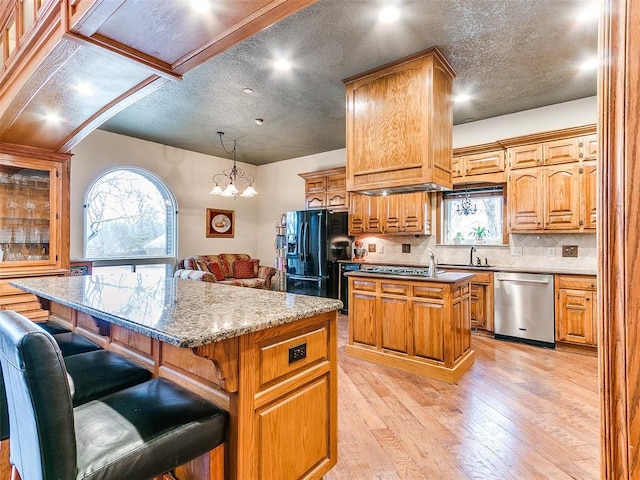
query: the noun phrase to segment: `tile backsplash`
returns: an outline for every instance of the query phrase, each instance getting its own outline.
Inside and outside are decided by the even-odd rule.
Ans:
[[[596,233],[580,234],[510,234],[508,246],[476,245],[474,257],[486,258],[489,264],[493,266],[536,267],[556,266],[564,268],[597,269]],[[363,241],[366,249],[368,244],[376,244],[375,252],[369,252],[365,260],[373,262],[429,264],[428,248],[433,251],[441,264],[449,263],[464,264],[469,262],[471,245],[436,245],[435,236],[412,237],[408,236],[361,236],[356,239]],[[562,257],[562,245],[578,245],[578,257]],[[411,244],[411,253],[402,253],[402,244]]]

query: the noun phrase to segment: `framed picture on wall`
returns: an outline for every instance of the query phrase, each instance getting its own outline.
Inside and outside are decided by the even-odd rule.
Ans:
[[[209,209],[206,210],[206,238],[219,237],[234,238],[234,210],[229,210]]]

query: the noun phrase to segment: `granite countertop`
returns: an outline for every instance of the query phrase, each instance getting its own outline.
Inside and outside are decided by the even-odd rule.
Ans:
[[[114,324],[121,325],[167,343],[181,347],[194,347],[292,322],[308,317],[342,308],[342,302],[338,300],[257,289],[149,275],[128,273],[122,274],[49,278],[18,279],[11,281],[10,285]]]
[[[500,266],[492,265],[488,267],[484,266],[476,266],[442,263],[438,265],[439,269],[449,270],[460,269],[477,271],[508,272],[537,273],[562,274],[581,275],[597,275],[597,269],[593,268],[574,268],[559,266],[542,267],[540,266]],[[374,262],[342,261],[338,261],[341,263],[356,263],[364,266],[369,265],[404,266],[411,267],[418,267],[427,268],[428,264],[423,264],[407,262]]]
[[[418,281],[422,282],[441,283],[454,283],[463,280],[470,279],[473,277],[473,273],[442,273],[432,279],[432,277],[408,275],[397,274],[378,272],[371,272],[360,270],[350,271],[344,273],[345,276],[367,277],[378,278],[390,278],[398,280]]]

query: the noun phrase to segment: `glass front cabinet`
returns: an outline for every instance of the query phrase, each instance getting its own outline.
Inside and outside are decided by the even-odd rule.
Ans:
[[[15,293],[8,284],[11,278],[50,275],[64,275],[68,273],[69,259],[69,207],[68,203],[69,177],[69,156],[29,149],[25,151],[12,149],[3,144],[0,148],[0,297],[9,293]],[[0,298],[0,307],[5,308],[5,302]]]

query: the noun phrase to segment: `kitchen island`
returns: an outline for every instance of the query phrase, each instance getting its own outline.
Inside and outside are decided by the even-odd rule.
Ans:
[[[209,399],[230,413],[230,431],[226,449],[227,479],[320,479],[337,462],[337,372],[336,321],[341,302],[337,300],[138,274],[114,275],[14,280],[12,285],[38,296],[51,313],[50,320],[65,326],[151,370],[155,376],[165,377]],[[183,468],[182,476],[195,480],[208,480],[208,455],[195,460]]]
[[[470,303],[470,273],[444,273],[435,278],[418,275],[393,274],[356,270],[345,274],[349,281],[349,337],[345,352],[350,356],[397,368],[454,384],[473,363],[475,354],[471,348]]]

